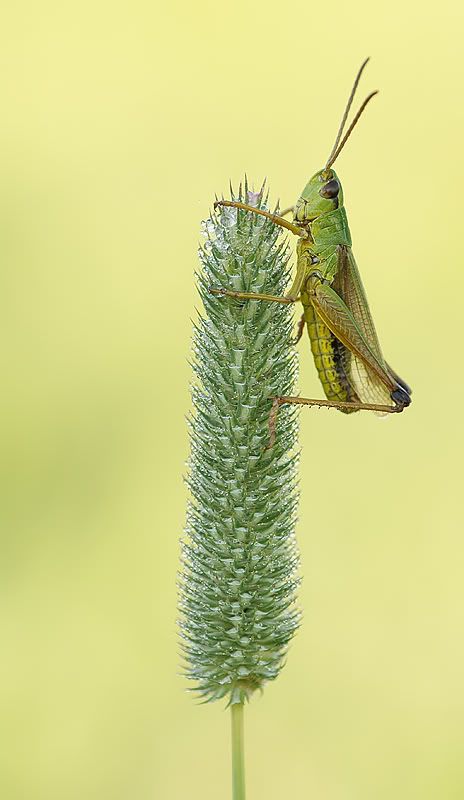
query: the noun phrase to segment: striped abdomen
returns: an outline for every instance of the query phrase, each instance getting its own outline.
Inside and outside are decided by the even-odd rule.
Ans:
[[[317,371],[327,399],[333,401],[352,402],[357,400],[346,376],[344,360],[345,348],[334,336],[326,325],[318,316],[311,304],[304,305],[304,315],[311,344],[311,348]],[[346,413],[352,413],[352,410],[342,409]]]

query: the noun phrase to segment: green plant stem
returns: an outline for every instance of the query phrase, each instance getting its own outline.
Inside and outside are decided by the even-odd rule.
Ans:
[[[231,706],[231,723],[232,745],[232,794],[233,800],[245,800],[245,778],[244,755],[244,707],[243,703],[233,703]]]

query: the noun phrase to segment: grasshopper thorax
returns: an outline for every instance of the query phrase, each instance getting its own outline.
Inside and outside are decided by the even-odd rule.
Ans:
[[[333,211],[343,206],[343,191],[339,180],[334,170],[325,168],[313,175],[303,190],[296,204],[294,216],[295,221],[300,222],[309,222],[314,220],[320,216]]]

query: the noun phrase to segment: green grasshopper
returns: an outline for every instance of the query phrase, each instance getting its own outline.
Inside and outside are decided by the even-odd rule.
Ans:
[[[343,132],[361,75],[369,59],[366,59],[357,73],[332,150],[324,167],[309,180],[295,206],[278,215],[267,212],[237,201],[218,201],[215,206],[230,206],[264,216],[298,236],[296,276],[288,293],[282,297],[256,293],[247,293],[211,288],[212,293],[244,300],[251,299],[282,303],[302,302],[304,311],[299,324],[297,342],[306,324],[316,366],[327,400],[318,400],[286,396],[273,398],[270,420],[270,447],[274,442],[277,413],[281,404],[288,403],[334,407],[345,413],[368,410],[383,414],[403,411],[411,402],[411,390],[384,360],[357,266],[351,248],[352,244],[340,181],[332,167],[368,103],[377,92],[373,92],[365,99],[344,136]],[[294,216],[292,223],[283,218],[291,210]]]

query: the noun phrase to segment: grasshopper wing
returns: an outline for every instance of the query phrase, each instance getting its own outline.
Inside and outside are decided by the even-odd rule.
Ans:
[[[384,373],[382,380],[382,386],[378,386],[378,376],[373,376],[372,371],[366,363],[360,362],[358,357],[352,352],[345,352],[345,369],[350,376],[358,394],[364,398],[377,396],[378,403],[382,394],[383,398],[382,402],[386,401],[384,387],[394,385],[394,392],[399,390],[400,395],[404,395],[404,404],[407,405],[407,398],[412,392],[407,385],[390,367],[384,359],[368,304],[366,295],[351,248],[341,247],[339,251],[339,268],[334,282],[333,287],[349,309],[371,351],[375,356]],[[385,381],[387,375],[389,380]]]
[[[311,292],[311,302],[317,314],[343,346],[341,355],[344,374],[351,387],[354,397],[363,403],[386,405],[392,406],[392,399],[396,405],[403,407],[409,404],[409,398],[389,371],[383,358],[370,314],[365,300],[365,310],[362,306],[363,295],[354,296],[358,302],[354,306],[358,320],[344,300],[332,286],[316,281]],[[344,254],[344,248],[339,248],[339,258],[342,262],[341,270],[344,274],[337,278],[337,288],[342,292],[342,286],[347,283],[346,259],[349,253]],[[362,288],[359,278],[359,286]]]
[[[333,285],[334,289],[350,310],[366,341],[378,360],[386,369],[378,338],[368,304],[367,298],[353,254],[350,248],[340,246],[339,250],[338,269]]]
[[[353,315],[342,299],[330,285],[318,283],[311,294],[311,302],[317,314],[348,351],[350,355],[358,360],[391,391],[396,387],[396,383],[385,370],[384,361],[380,360],[371,348]]]

